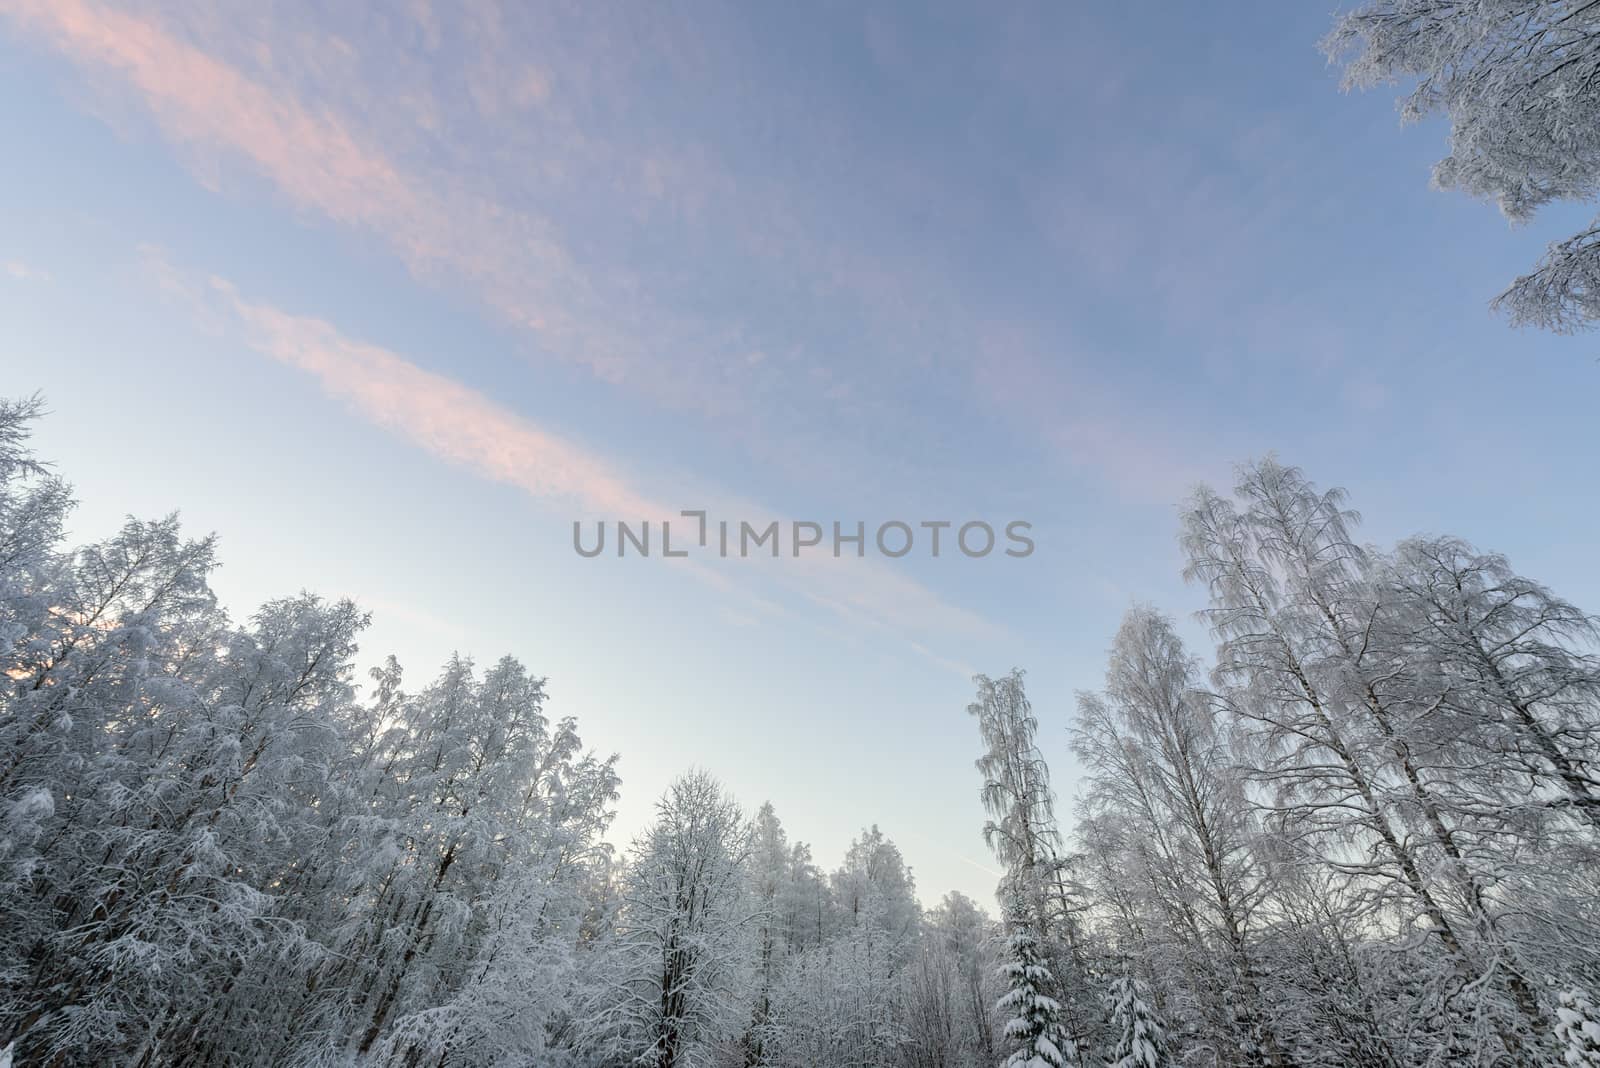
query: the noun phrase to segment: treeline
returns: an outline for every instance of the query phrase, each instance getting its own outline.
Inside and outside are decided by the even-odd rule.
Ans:
[[[788,837],[770,804],[748,813],[704,770],[683,774],[658,801],[654,821],[621,853],[605,841],[620,784],[615,759],[586,749],[573,722],[548,712],[543,681],[509,658],[483,671],[459,657],[414,689],[391,658],[358,692],[353,665],[366,616],[352,604],[302,595],[264,605],[246,624],[226,618],[208,587],[214,543],[185,537],[174,519],[129,522],[109,540],[70,550],[62,544],[71,492],[27,450],[35,401],[0,408],[0,1064],[499,1066],[709,1068],[911,1068],[1250,1066],[1600,1065],[1600,1018],[1588,992],[1600,987],[1600,673],[1592,618],[1453,538],[1417,539],[1384,553],[1355,544],[1342,498],[1269,461],[1244,470],[1234,498],[1198,492],[1182,523],[1190,575],[1210,592],[1217,667],[1207,676],[1158,612],[1133,610],[1116,638],[1104,688],[1062,719],[1086,771],[1076,820],[1063,827],[1021,674],[976,680],[986,838],[1003,867],[999,921],[959,893],[925,909],[899,849],[871,826],[831,871]]]
[[[130,521],[109,540],[68,551],[61,543],[71,492],[27,451],[27,432],[38,402],[0,403],[0,1042],[0,1063],[59,1065],[705,1066],[990,1065],[1002,1058],[998,925],[959,893],[924,911],[899,849],[874,827],[863,832],[834,871],[821,869],[805,845],[790,842],[770,805],[746,814],[706,772],[686,773],[659,800],[655,821],[620,856],[604,841],[620,786],[614,758],[586,750],[574,722],[549,714],[543,681],[510,658],[482,671],[461,657],[414,690],[391,659],[358,695],[352,666],[366,615],[350,603],[302,595],[267,604],[242,625],[224,616],[206,582],[215,562],[211,539],[186,539],[175,520]]]

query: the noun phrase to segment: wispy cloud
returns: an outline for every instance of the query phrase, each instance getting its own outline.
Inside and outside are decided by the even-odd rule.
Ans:
[[[114,74],[134,90],[167,136],[213,171],[217,155],[255,170],[298,208],[365,231],[384,241],[418,277],[466,284],[508,322],[548,337],[550,350],[587,366],[604,379],[622,379],[634,349],[597,314],[579,317],[572,308],[593,308],[585,277],[543,220],[417,172],[391,156],[345,116],[308,105],[286,86],[267,86],[168,31],[158,22],[85,0],[0,0],[0,8],[95,74]]]
[[[824,416],[843,410],[887,418],[886,397],[865,406],[850,384],[858,369],[836,363],[800,332],[748,319],[739,311],[751,271],[789,288],[798,276],[795,315],[828,313],[836,323],[893,309],[874,337],[881,360],[891,344],[915,350],[911,335],[922,315],[904,302],[917,283],[855,251],[825,245],[785,204],[790,190],[759,175],[730,176],[694,145],[677,152],[627,128],[592,134],[568,98],[563,111],[546,105],[555,93],[592,94],[601,75],[567,67],[563,85],[504,45],[505,35],[538,28],[509,23],[529,15],[489,3],[446,15],[423,5],[361,27],[360,51],[333,32],[278,18],[293,5],[270,5],[235,20],[130,0],[0,0],[0,10],[106,88],[101,112],[120,127],[130,101],[153,121],[205,186],[220,188],[232,167],[263,179],[303,215],[356,230],[385,245],[420,281],[467,295],[530,339],[534,353],[585,368],[598,378],[671,408],[717,418],[722,434],[759,436],[768,450],[809,430],[803,425],[776,436],[751,403],[775,395],[806,400]],[[465,103],[431,84],[444,68],[466,85]],[[392,38],[421,35],[427,66]],[[617,43],[597,29],[590,48],[617,50]],[[438,41],[446,29],[463,55],[447,55]],[[530,108],[550,112],[540,124],[528,121]]]
[[[960,182],[970,161],[956,159],[949,175],[917,158],[859,152],[839,117],[764,84],[731,83],[753,75],[727,58],[731,23],[710,40],[670,19],[483,3],[460,9],[396,8],[380,16],[280,0],[228,15],[134,0],[0,0],[0,10],[109,89],[107,110],[121,115],[124,100],[147,114],[205,182],[221,185],[230,167],[261,177],[302,214],[359,231],[384,245],[420,279],[472,297],[528,337],[538,358],[553,357],[665,406],[716,418],[715,433],[740,440],[787,472],[839,485],[865,448],[937,437],[924,412],[903,403],[907,378],[949,383],[985,373],[983,304],[995,298],[965,273],[972,251],[961,243],[993,226]],[[1137,406],[1072,408],[1029,415],[1069,460],[1067,470],[1120,480],[1128,471],[1127,456],[1164,451],[1164,442],[1122,428],[1140,414]],[[733,124],[761,119],[799,147],[749,156],[744,140],[718,141],[676,114],[715,84]],[[896,62],[893,36],[867,25],[863,31],[880,63]],[[888,460],[916,466],[915,444]],[[982,159],[985,141],[952,147]],[[959,386],[936,403],[962,403]]]
[[[349,337],[324,319],[296,314],[244,297],[231,281],[218,277],[199,278],[171,265],[158,249],[144,248],[145,271],[159,287],[196,305],[214,327],[260,353],[311,376],[325,394],[343,401],[358,417],[480,477],[511,486],[548,505],[609,520],[674,522],[693,527],[661,493],[646,491],[614,461],[561,434],[549,430],[464,384],[422,367],[389,349]],[[964,677],[973,672],[963,661],[935,651],[936,647],[996,636],[998,628],[881,561],[818,554],[786,560],[781,568],[762,568],[756,560],[692,558],[670,560],[730,601],[723,609],[745,624],[794,613],[788,607],[814,603],[845,624],[901,639],[912,652]],[[684,500],[706,508],[711,515],[761,524],[785,519],[760,506],[699,486],[679,488]]]
[[[474,390],[418,366],[381,347],[352,340],[323,320],[295,315],[241,298],[231,283],[213,278],[210,284],[238,317],[252,346],[281,362],[313,375],[326,393],[344,400],[360,415],[435,455],[470,468],[482,476],[513,485],[538,498],[563,500],[586,512],[651,517],[672,515],[673,511],[636,491],[605,462],[557,435],[536,426]]]
[[[49,271],[18,259],[7,260],[0,268],[8,277],[20,282],[44,282],[52,280],[52,276]]]

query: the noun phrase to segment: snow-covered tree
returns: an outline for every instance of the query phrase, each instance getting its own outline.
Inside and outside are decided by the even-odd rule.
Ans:
[[[480,679],[468,661],[457,658],[430,688],[396,706],[405,729],[400,753],[383,777],[396,795],[387,815],[402,850],[379,846],[384,863],[372,875],[384,889],[351,948],[368,961],[356,997],[365,1025],[353,1037],[359,1049],[383,1050],[385,1056],[449,1056],[453,1063],[499,1063],[506,1055],[535,1056],[543,1051],[543,1030],[568,986],[581,916],[579,890],[583,868],[598,852],[616,792],[614,761],[584,753],[573,721],[548,722],[543,684],[514,659],[504,658]]]
[[[371,701],[358,699],[351,667],[366,616],[354,604],[303,595],[270,602],[242,626],[223,616],[208,585],[214,542],[185,538],[175,519],[127,523],[111,538],[68,552],[58,545],[66,491],[26,454],[25,425],[37,404],[0,404],[0,869],[7,922],[0,924],[0,1038],[21,1062],[263,1065],[337,1063],[365,1050],[369,1059],[483,1064],[541,1059],[567,1003],[582,944],[586,885],[605,854],[601,840],[617,785],[612,763],[583,753],[570,720],[551,725],[541,714],[542,684],[509,659],[480,680],[462,660],[420,696],[403,694],[394,662],[377,672]]]
[[[1172,1063],[1168,1054],[1165,1028],[1148,1003],[1147,993],[1136,979],[1126,974],[1113,981],[1110,992],[1113,1026],[1117,1039],[1109,1063],[1109,1068],[1167,1068]]]
[[[1345,906],[1387,924],[1399,910],[1408,928],[1429,932],[1448,965],[1428,999],[1472,1020],[1473,1040],[1522,1058],[1532,1035],[1549,1031],[1544,1010],[1532,991],[1526,942],[1489,888],[1503,877],[1509,841],[1496,829],[1501,817],[1476,794],[1486,780],[1446,770],[1474,764],[1489,771],[1458,739],[1430,728],[1438,694],[1428,685],[1426,666],[1407,659],[1381,624],[1390,611],[1373,559],[1348,533],[1359,516],[1344,507],[1341,491],[1318,491],[1299,471],[1269,459],[1240,468],[1236,504],[1204,489],[1197,492],[1185,517],[1184,544],[1189,556],[1188,577],[1206,582],[1213,604],[1206,614],[1221,641],[1215,675],[1226,707],[1240,721],[1254,754],[1253,779],[1272,798],[1274,827],[1315,863],[1330,865],[1347,877]]]
[[[967,711],[977,721],[985,750],[976,765],[984,780],[980,795],[989,818],[984,825],[984,838],[1005,870],[996,894],[1005,908],[1025,907],[1051,971],[1055,995],[1062,1002],[1068,1028],[1078,1049],[1086,1043],[1091,1024],[1080,1015],[1080,1006],[1090,1002],[1092,987],[1079,933],[1080,916],[1087,907],[1080,884],[1072,874],[1055,814],[1049,767],[1036,742],[1038,722],[1026,693],[1023,672],[1015,670],[1001,679],[976,676],[977,694]]]
[[[1401,80],[1411,83],[1401,114],[1410,122],[1441,111],[1451,123],[1449,153],[1434,169],[1435,184],[1494,201],[1509,219],[1521,223],[1551,201],[1591,201],[1600,189],[1600,10],[1586,0],[1485,0],[1467,3],[1451,0],[1371,0],[1341,15],[1323,47],[1332,59],[1345,61],[1345,85],[1364,88]],[[1515,322],[1565,331],[1583,327],[1600,317],[1600,223],[1592,223],[1578,233],[1552,245],[1534,271],[1517,279],[1496,301]]]
[[[969,898],[952,890],[928,913],[924,927],[926,952],[937,953],[950,970],[948,993],[955,1045],[968,1060],[984,1065],[995,1063],[998,1046],[998,1031],[1003,1022],[994,1020],[999,991],[994,987],[998,979],[998,959],[1005,947],[1002,929]],[[949,1058],[956,1063],[964,1063],[959,1055]]]
[[[1535,807],[1562,809],[1592,832],[1600,832],[1600,724],[1593,711],[1600,702],[1600,658],[1592,651],[1600,632],[1594,619],[1538,583],[1516,574],[1501,555],[1478,552],[1458,538],[1408,538],[1384,562],[1377,577],[1389,599],[1388,636],[1392,648],[1409,663],[1428,669],[1423,682],[1436,707],[1431,716],[1436,731],[1495,754],[1503,769],[1526,777]]]
[[[918,934],[921,912],[916,896],[914,877],[898,847],[874,824],[853,841],[840,868],[832,876],[831,883],[840,932],[870,926],[894,967],[904,963]]]
[[[779,898],[790,882],[792,855],[787,837],[771,803],[766,801],[759,809],[754,821],[750,882],[753,901],[759,911],[757,921],[758,985],[747,1044],[751,1059],[759,1063],[762,1058],[764,1027],[771,1011],[771,992],[776,976],[789,949],[789,940],[783,935],[783,912]]]
[[[54,616],[47,591],[57,582],[63,524],[71,502],[67,486],[35,459],[28,445],[29,429],[43,406],[39,397],[15,402],[0,397],[0,676],[12,681],[24,675],[48,638]],[[10,768],[0,786],[0,894],[18,893],[34,874],[41,859],[35,847],[46,823],[53,817],[62,783],[52,777],[58,769],[32,765],[19,771],[31,747],[22,721],[0,723],[0,755]]]
[[[1131,937],[1123,952],[1142,955],[1144,968],[1168,972],[1184,994],[1239,1031],[1225,1046],[1249,1051],[1244,1064],[1268,1064],[1280,1055],[1261,984],[1259,912],[1273,891],[1272,873],[1261,855],[1250,802],[1212,698],[1200,691],[1198,671],[1168,620],[1149,608],[1135,608],[1127,614],[1112,646],[1105,694],[1081,694],[1073,745],[1090,773],[1084,800],[1089,819],[1100,818],[1097,859],[1104,865],[1113,832],[1126,855],[1101,882],[1100,891],[1130,911],[1122,918]],[[1214,995],[1227,992],[1225,1005]]]
[[[1011,920],[1012,930],[1008,946],[1009,955],[1002,970],[1007,989],[997,1006],[1005,1016],[1004,1037],[1012,1049],[1004,1063],[1005,1068],[1064,1068],[1071,1042],[1061,1024],[1061,1004],[1047,993],[1055,986],[1029,920],[1020,903]]]
[[[352,603],[304,594],[271,601],[240,623],[224,614],[209,586],[216,546],[169,519],[136,521],[75,550],[61,544],[69,493],[26,449],[36,402],[0,404],[0,1049],[17,1064],[485,1066],[779,1068],[1060,1068],[1113,1048],[1120,1068],[1162,1063],[1162,1047],[1233,1068],[1413,1068],[1476,1063],[1528,1068],[1600,1062],[1600,1019],[1582,987],[1600,973],[1599,666],[1596,620],[1493,555],[1449,537],[1412,538],[1389,551],[1356,543],[1343,497],[1270,460],[1244,467],[1231,497],[1199,491],[1183,517],[1189,576],[1204,582],[1218,645],[1210,685],[1166,618],[1149,608],[1130,611],[1113,644],[1103,692],[1082,697],[1073,741],[1085,775],[1074,839],[1064,842],[1022,675],[977,680],[987,838],[1002,863],[1007,932],[960,894],[924,910],[906,856],[873,825],[825,873],[766,805],[752,822],[704,771],[675,781],[624,861],[604,842],[618,788],[615,761],[585,750],[573,721],[549,717],[543,681],[509,657],[482,672],[460,655],[415,693],[391,658],[358,689],[353,671],[367,615]],[[1124,967],[1107,1020],[1097,993]]]
[[[1054,812],[1055,796],[1050,784],[1049,768],[1035,741],[1039,725],[1026,695],[1022,671],[1015,671],[1000,679],[976,676],[977,698],[967,709],[977,722],[985,751],[976,764],[983,778],[981,797],[989,817],[984,826],[984,838],[1004,867],[1006,883],[999,892],[1005,901],[1020,894],[1047,933],[1057,920],[1066,923],[1071,909],[1061,910],[1066,880],[1060,863],[1061,837]]]
[[[836,936],[797,955],[784,970],[773,990],[770,1016],[765,1033],[764,1052],[773,1068],[810,1068],[817,1064],[842,1068],[868,1068],[895,1063],[912,1038],[905,1029],[902,996],[903,969],[897,971],[883,930],[875,924],[865,923],[845,928]]]
[[[1556,1036],[1562,1051],[1563,1063],[1573,1068],[1600,1068],[1600,1012],[1584,990],[1570,989],[1561,993],[1556,1011]]]
[[[608,964],[612,974],[597,1006],[601,1048],[649,1068],[696,1068],[716,1064],[731,1053],[749,1020],[749,986],[755,963],[756,925],[762,910],[751,898],[748,881],[753,839],[752,825],[712,775],[695,770],[675,779],[656,806],[656,820],[634,843],[624,881],[624,893]]]

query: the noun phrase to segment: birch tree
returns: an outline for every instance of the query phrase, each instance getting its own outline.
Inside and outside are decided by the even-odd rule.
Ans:
[[[1450,124],[1449,153],[1433,168],[1435,185],[1494,201],[1512,222],[1527,222],[1542,206],[1559,201],[1589,202],[1600,188],[1600,10],[1587,0],[1455,2],[1450,0],[1372,0],[1342,15],[1322,46],[1331,59],[1344,63],[1344,85],[1361,89],[1398,81],[1410,85],[1400,107],[1408,123],[1441,112]],[[1592,223],[1574,235],[1554,243],[1531,272],[1517,279],[1494,301],[1513,321],[1565,332],[1589,326],[1600,314],[1600,225]]]
[[[1392,610],[1369,555],[1348,534],[1356,518],[1337,491],[1319,492],[1299,471],[1268,461],[1242,467],[1236,491],[1242,507],[1202,490],[1186,515],[1184,540],[1190,559],[1188,575],[1206,582],[1212,594],[1211,620],[1220,638],[1217,676],[1231,711],[1248,725],[1258,757],[1257,781],[1271,791],[1280,831],[1348,879],[1349,906],[1430,932],[1447,967],[1429,997],[1440,1022],[1439,1041],[1454,1050],[1457,1043],[1496,1044],[1515,1062],[1536,1063],[1548,1016],[1531,979],[1527,946],[1494,889],[1504,872],[1517,868],[1516,839],[1503,836],[1499,813],[1481,805],[1480,778],[1456,771],[1476,759],[1469,746],[1428,729],[1439,696],[1422,680],[1426,670],[1388,640],[1383,622]]]
[[[1258,914],[1272,890],[1272,873],[1255,848],[1256,831],[1245,789],[1210,698],[1199,690],[1198,669],[1167,620],[1148,608],[1129,611],[1113,643],[1104,695],[1081,694],[1074,746],[1091,775],[1085,794],[1090,815],[1121,814],[1130,824],[1122,834],[1139,842],[1135,865],[1145,884],[1143,896],[1158,915],[1139,924],[1145,930],[1158,923],[1177,958],[1185,990],[1235,1033],[1233,1041],[1246,1064],[1283,1064],[1281,1045],[1272,1029],[1261,986]],[[1227,990],[1233,995],[1225,1004],[1216,1004],[1211,992]],[[1219,1054],[1231,1062],[1233,1049]]]
[[[1035,740],[1039,725],[1025,691],[1023,672],[1015,670],[1001,679],[976,676],[977,694],[967,711],[977,722],[985,749],[976,766],[984,779],[980,795],[988,817],[983,829],[985,840],[1006,871],[996,895],[1011,909],[1019,900],[1029,912],[1034,931],[1050,961],[1052,977],[1080,1058],[1090,1031],[1088,963],[1081,943],[1080,916],[1086,907],[1079,884],[1072,876],[1055,813],[1049,768]]]

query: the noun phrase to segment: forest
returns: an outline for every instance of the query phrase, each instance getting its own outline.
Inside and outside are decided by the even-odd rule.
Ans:
[[[0,405],[0,886],[0,1048],[17,1065],[711,1066],[970,1068],[999,1065],[1231,1066],[1600,1065],[1600,673],[1595,620],[1497,557],[1451,537],[1417,537],[1386,549],[1360,545],[1344,496],[1269,458],[1241,467],[1231,495],[1200,487],[1182,507],[1180,541],[1216,645],[1208,672],[1156,608],[1131,609],[1114,639],[1102,687],[1039,722],[1019,671],[977,679],[970,714],[987,843],[1005,872],[993,903],[953,894],[926,905],[897,846],[870,824],[842,858],[819,858],[788,836],[772,806],[745,807],[706,770],[689,769],[658,799],[654,822],[622,851],[605,838],[621,784],[614,758],[587,748],[574,721],[547,709],[543,680],[510,656],[484,669],[459,656],[415,686],[392,658],[359,687],[353,665],[366,615],[356,604],[300,594],[230,620],[208,587],[215,542],[186,536],[175,519],[134,520],[100,543],[63,546],[71,489],[28,448],[38,398]],[[1036,737],[1065,729],[1087,775],[1061,809]]]
[[[1491,550],[1443,533],[1369,545],[1345,493],[1270,455],[1240,464],[1227,488],[1196,487],[1179,505],[1176,535],[1195,604],[1131,607],[1073,707],[1034,708],[1023,671],[999,665],[950,698],[946,729],[968,731],[975,768],[969,781],[928,788],[972,791],[974,824],[1002,873],[993,900],[921,897],[910,865],[868,811],[844,856],[816,857],[760,798],[734,798],[710,768],[684,768],[631,842],[615,842],[620,762],[547,699],[546,680],[515,657],[360,671],[365,609],[305,592],[230,617],[209,585],[219,546],[169,518],[131,519],[104,540],[67,544],[74,490],[31,446],[43,398],[0,400],[0,1065],[357,1068],[1600,1068],[1600,621]],[[1341,17],[1323,47],[1353,88],[1405,83],[1403,118],[1448,117],[1452,142],[1434,182],[1496,203],[1513,222],[1600,191],[1600,10],[1591,2],[1376,0]],[[1554,244],[1496,303],[1513,323],[1571,333],[1600,320],[1600,221]],[[1082,773],[1053,779],[1043,748],[1066,738]],[[1177,619],[1197,607],[1211,647],[1186,648]]]

